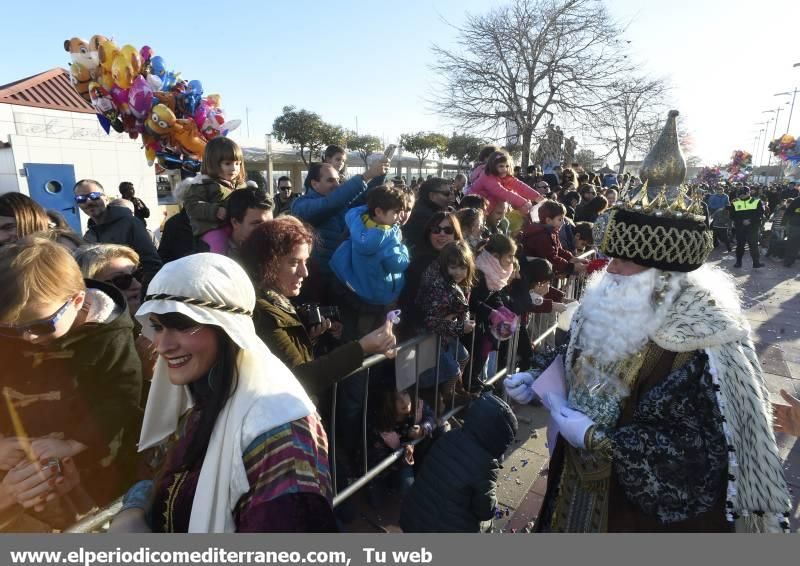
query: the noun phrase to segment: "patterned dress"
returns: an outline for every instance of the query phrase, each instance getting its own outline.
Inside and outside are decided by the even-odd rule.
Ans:
[[[337,531],[331,505],[332,496],[327,449],[327,438],[319,416],[315,414],[278,426],[258,436],[244,452],[243,459],[251,490],[241,497],[234,509],[234,519],[237,532],[333,532]],[[187,532],[202,461],[187,471],[181,465],[192,437],[200,420],[201,410],[193,409],[182,420],[177,438],[166,456],[166,472],[157,479],[157,488],[149,516],[149,523],[155,532]]]

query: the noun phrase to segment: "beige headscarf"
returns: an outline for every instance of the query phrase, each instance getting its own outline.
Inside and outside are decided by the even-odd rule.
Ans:
[[[165,265],[150,283],[145,301],[136,314],[146,337],[152,339],[153,331],[149,322],[149,314],[180,313],[201,324],[220,326],[241,349],[237,361],[238,377],[237,388],[218,416],[201,469],[191,511],[189,532],[234,532],[233,510],[238,501],[250,488],[242,458],[243,450],[260,434],[288,422],[307,416],[315,411],[314,405],[288,368],[272,354],[256,334],[250,315],[255,305],[255,292],[244,270],[234,261],[221,255],[207,253],[188,256]],[[139,444],[140,451],[163,442],[176,430],[180,416],[193,405],[187,386],[174,386],[169,380],[166,362],[159,357],[148,399]]]

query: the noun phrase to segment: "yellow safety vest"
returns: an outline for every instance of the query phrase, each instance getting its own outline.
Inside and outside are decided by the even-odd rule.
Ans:
[[[752,198],[746,201],[738,200],[734,201],[734,207],[736,212],[747,211],[752,210],[756,210],[760,201],[759,199]]]

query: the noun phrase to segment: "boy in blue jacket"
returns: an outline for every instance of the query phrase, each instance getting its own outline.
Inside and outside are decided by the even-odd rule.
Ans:
[[[340,281],[367,304],[387,306],[396,301],[404,284],[404,273],[409,264],[409,251],[402,241],[402,235],[399,224],[399,218],[405,207],[405,199],[402,190],[381,185],[368,192],[366,206],[359,206],[347,211],[346,220],[350,235],[336,250],[330,262],[330,267]]]

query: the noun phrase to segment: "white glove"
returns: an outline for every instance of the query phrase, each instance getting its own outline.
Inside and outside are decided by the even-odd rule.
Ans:
[[[577,448],[585,449],[585,436],[588,429],[595,424],[593,420],[585,414],[570,408],[566,403],[564,399],[557,395],[547,394],[547,400],[551,415],[558,426],[560,434],[568,443]]]
[[[520,372],[509,376],[503,381],[505,390],[509,397],[519,404],[525,404],[530,403],[533,398],[534,394],[532,386],[534,380],[532,374],[528,372]]]

